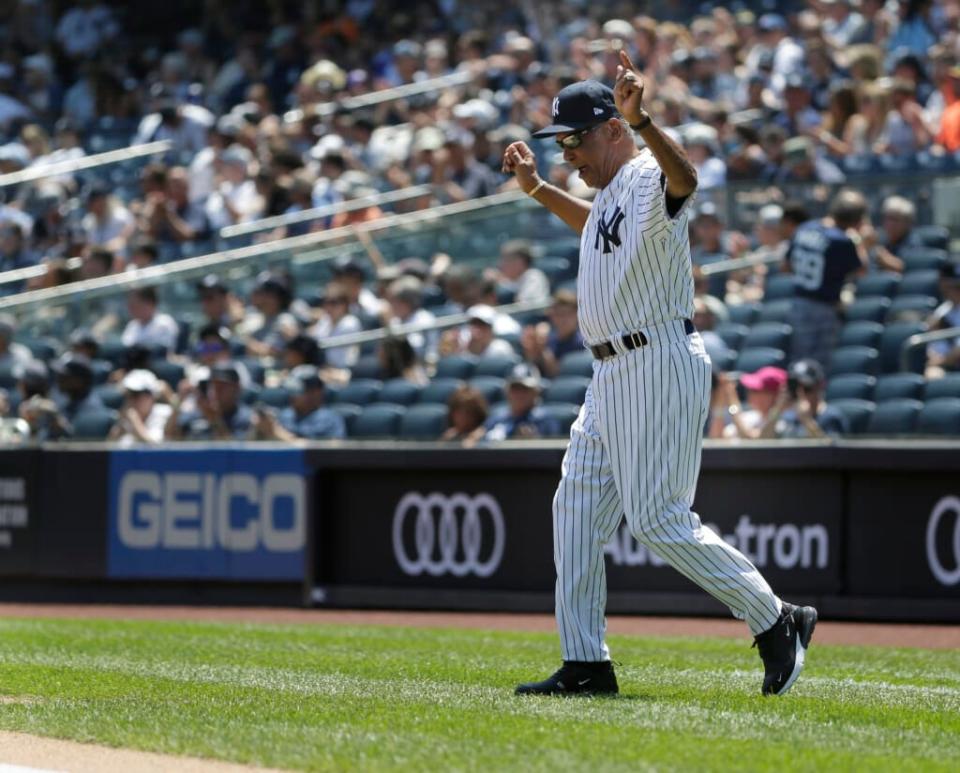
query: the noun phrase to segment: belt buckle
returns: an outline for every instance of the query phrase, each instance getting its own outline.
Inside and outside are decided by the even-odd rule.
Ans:
[[[629,334],[628,333],[628,337],[633,344],[635,348],[639,348],[647,345],[647,340],[645,335],[640,331],[636,331]]]

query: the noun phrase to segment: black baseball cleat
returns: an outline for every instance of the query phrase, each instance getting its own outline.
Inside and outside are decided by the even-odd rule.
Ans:
[[[765,667],[765,674],[762,690],[763,695],[783,695],[789,690],[803,669],[806,649],[809,645],[817,620],[817,610],[812,607],[799,607],[783,602],[780,619],[772,628],[756,636],[753,646],[757,647]]]
[[[521,684],[515,690],[516,695],[616,695],[619,690],[613,667],[609,661],[592,662],[564,661],[562,667],[546,680]]]

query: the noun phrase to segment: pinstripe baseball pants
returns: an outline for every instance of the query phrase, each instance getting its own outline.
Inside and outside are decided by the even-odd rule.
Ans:
[[[556,613],[564,660],[597,661],[610,659],[605,640],[606,581],[603,548],[614,534],[623,513],[636,539],[730,608],[735,617],[745,620],[754,635],[769,629],[779,618],[780,602],[751,561],[702,523],[691,509],[700,465],[703,426],[708,412],[711,366],[699,334],[686,335],[681,322],[675,321],[647,329],[650,345],[595,363],[592,381],[579,415],[571,429],[571,439],[562,464],[562,478],[554,498],[554,558],[557,572]]]

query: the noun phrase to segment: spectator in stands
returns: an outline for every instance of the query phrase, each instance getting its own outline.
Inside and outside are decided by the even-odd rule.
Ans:
[[[92,361],[98,358],[100,351],[100,344],[93,332],[86,328],[79,328],[71,334],[69,342],[69,351],[85,356]]]
[[[142,212],[146,233],[161,245],[167,245],[169,250],[184,242],[207,239],[210,234],[209,221],[202,205],[190,197],[189,178],[186,168],[173,166],[166,174],[163,188],[149,194]]]
[[[213,114],[202,106],[180,102],[175,94],[160,83],[155,83],[151,90],[150,101],[151,112],[142,119],[133,140],[133,144],[138,144],[169,139],[172,143],[171,154],[175,157],[191,156],[203,150],[207,142],[207,133],[214,122]]]
[[[9,314],[0,314],[0,365],[12,369],[25,366],[34,358],[30,349],[23,345],[14,341],[18,327],[15,317]]]
[[[504,337],[515,336],[521,333],[522,327],[516,319],[508,314],[497,310],[499,302],[497,293],[498,285],[494,279],[486,277],[479,281],[479,299],[475,305],[488,305],[494,310],[493,332],[496,337]]]
[[[114,17],[114,13],[109,7],[94,0],[80,0],[61,17],[56,28],[56,39],[65,54],[73,60],[79,60],[90,56],[101,50],[119,34],[120,28]]]
[[[706,124],[694,124],[684,132],[683,139],[689,158],[696,168],[698,180],[698,189],[707,190],[721,186],[726,182],[727,169],[724,161],[718,157],[719,147],[719,140],[717,130]]]
[[[159,259],[159,250],[156,242],[149,239],[134,239],[129,247],[129,256],[126,268],[130,270],[146,268],[158,265]]]
[[[740,378],[740,384],[746,389],[748,410],[742,410],[735,382],[723,376],[719,377],[719,390],[726,407],[729,423],[720,430],[720,436],[726,438],[755,439],[759,438],[762,430],[779,396],[787,384],[787,372],[780,368],[772,367],[764,367],[753,373],[743,374]],[[710,437],[718,437],[715,433],[719,427],[712,427]]]
[[[300,333],[286,342],[281,361],[284,370],[289,372],[298,367],[304,365],[318,367],[323,361],[323,355],[316,340],[305,333]]]
[[[391,336],[382,340],[377,352],[381,371],[385,380],[400,378],[417,385],[424,386],[429,382],[429,378],[413,347],[405,336]]]
[[[111,250],[100,247],[94,247],[87,252],[83,259],[80,274],[81,279],[92,279],[107,276],[113,273],[116,261],[115,255]]]
[[[383,309],[382,301],[369,289],[364,286],[366,271],[360,262],[352,258],[346,258],[335,261],[333,268],[334,276],[348,296],[349,302],[349,312],[362,321],[369,319],[379,322]]]
[[[702,337],[707,354],[715,361],[724,361],[728,354],[729,348],[723,340],[714,330],[716,323],[716,315],[711,307],[702,296],[695,296],[694,301],[694,313],[692,321]]]
[[[514,301],[520,303],[545,301],[549,299],[550,291],[549,281],[544,273],[533,266],[532,246],[525,240],[509,240],[501,246],[500,254],[498,283],[501,289],[512,292]]]
[[[203,317],[202,325],[212,325],[225,328],[232,331],[244,317],[244,310],[242,302],[233,294],[221,277],[215,274],[207,274],[197,285],[200,307]]]
[[[422,308],[423,282],[413,276],[401,276],[390,284],[387,290],[386,298],[391,314],[390,325],[432,325],[436,317],[430,312]],[[424,360],[435,356],[438,336],[435,331],[408,333],[406,337],[419,359]]]
[[[165,426],[173,411],[169,404],[158,402],[157,398],[161,391],[161,383],[154,373],[148,370],[139,369],[128,372],[121,383],[124,393],[124,402],[120,410],[117,421],[108,434],[108,439],[126,447],[142,443],[153,445],[163,442]]]
[[[495,337],[494,328],[497,313],[490,305],[479,304],[467,310],[468,321],[465,330],[448,330],[442,335],[439,350],[441,356],[464,352],[477,356],[514,356],[513,347],[506,341]]]
[[[783,110],[774,117],[774,123],[784,128],[788,136],[792,137],[811,134],[822,124],[821,114],[811,105],[811,84],[805,76],[797,72],[788,76],[785,81]]]
[[[525,360],[538,368],[540,372],[552,378],[559,373],[561,360],[568,354],[584,350],[585,345],[578,326],[576,294],[570,290],[559,290],[553,294],[553,301],[547,312],[549,322],[526,326],[522,332],[521,343]]]
[[[486,431],[485,424],[489,414],[489,408],[483,394],[478,390],[470,386],[464,385],[453,392],[448,400],[448,427],[442,435],[440,439],[444,441],[457,441],[467,448],[475,446],[478,441],[482,439]]]
[[[774,177],[775,183],[795,183],[799,182],[828,184],[835,185],[845,182],[845,175],[833,162],[817,153],[812,139],[805,136],[797,136],[789,139],[783,144],[783,164]]]
[[[165,428],[165,439],[170,440],[241,440],[249,438],[254,419],[253,411],[241,402],[241,374],[235,363],[227,361],[214,365],[210,370],[209,379],[194,385],[188,381],[182,384],[173,403],[173,410]]]
[[[944,301],[932,314],[928,324],[930,331],[960,327],[960,262],[952,261],[945,264],[941,269],[940,292]],[[932,342],[928,345],[926,374],[928,378],[940,378],[947,372],[960,370],[960,335],[953,338]]]
[[[82,355],[67,353],[54,363],[53,368],[56,378],[57,391],[54,395],[54,400],[57,405],[58,418],[52,420],[54,424],[63,428],[64,434],[71,435],[73,423],[80,413],[102,411],[106,409],[100,398],[94,391],[94,373],[90,361]]]
[[[222,153],[220,159],[222,172],[220,183],[207,200],[205,208],[205,214],[210,225],[215,231],[231,225],[252,221],[262,216],[265,205],[263,197],[258,193],[255,181],[251,176],[254,165],[254,157],[248,149],[239,145],[233,145]]]
[[[19,370],[17,385],[19,403],[16,417],[10,415],[9,397],[4,393],[3,400],[6,404],[3,409],[3,442],[19,442],[29,439],[40,441],[55,439],[62,434],[62,425],[55,422],[59,415],[55,404],[48,396],[50,385],[50,373],[45,363],[35,359]]]
[[[939,131],[936,137],[936,142],[952,154],[960,150],[960,99],[955,98],[953,102],[947,104],[942,113],[939,126]],[[960,95],[960,65],[954,64],[948,72],[950,92],[953,96]]]
[[[246,343],[248,354],[259,357],[279,356],[288,340],[299,332],[299,322],[289,311],[292,295],[288,282],[281,274],[265,271],[259,274],[250,297],[251,304],[256,311],[255,315],[247,317],[239,332]]]
[[[922,107],[916,97],[916,83],[902,78],[894,78],[891,87],[891,109],[887,115],[885,134],[874,148],[875,152],[897,156],[910,155],[929,146],[934,136],[926,125]]]
[[[522,363],[515,366],[507,379],[505,388],[506,406],[494,412],[487,421],[484,441],[557,436],[561,434],[559,423],[539,406],[542,384],[539,372],[535,367],[526,363]]]
[[[258,439],[288,441],[300,439],[310,440],[341,439],[346,437],[345,423],[340,415],[324,406],[325,385],[316,368],[309,365],[301,365],[293,370],[282,385],[290,395],[290,406],[284,408],[277,414],[263,408],[257,410],[256,431]]]
[[[149,348],[159,347],[169,352],[175,351],[178,337],[178,325],[170,315],[158,311],[158,297],[156,288],[151,286],[132,289],[127,296],[127,309],[130,319],[122,334],[121,338],[125,346],[143,345]]]
[[[233,337],[229,328],[212,323],[208,323],[199,328],[192,352],[193,359],[185,363],[186,377],[191,383],[198,383],[208,378],[210,369],[221,363],[232,363],[240,375],[240,385],[244,390],[252,385],[253,380],[245,363],[232,360],[231,344]]]
[[[861,233],[872,265],[878,269],[903,273],[904,261],[897,256],[901,249],[909,244],[910,234],[916,218],[916,207],[911,201],[901,196],[896,195],[885,198],[881,210],[881,227],[878,232],[871,228],[864,229]]]
[[[115,253],[125,253],[128,241],[135,231],[136,223],[132,214],[117,198],[110,193],[110,189],[105,183],[97,182],[89,187],[86,194],[86,206],[87,214],[83,216],[82,224],[88,244],[95,247],[101,247]]]
[[[840,312],[840,295],[844,283],[854,274],[863,272],[866,266],[852,238],[860,239],[857,229],[861,227],[867,212],[866,200],[861,193],[847,189],[839,192],[830,204],[829,217],[819,220],[811,220],[799,227],[794,234],[786,259],[786,269],[795,275],[795,297],[793,301],[790,320],[794,330],[792,360],[813,359],[819,362],[828,362],[841,321]]]
[[[433,173],[431,182],[440,188],[443,203],[456,202],[488,196],[495,193],[500,181],[490,168],[478,162],[472,155],[473,136],[469,132],[449,131],[446,135],[443,147],[432,154]]]
[[[862,120],[862,116],[858,116],[858,96],[854,83],[847,81],[841,81],[833,85],[830,90],[828,108],[822,123],[809,129],[807,133],[823,146],[831,156],[840,158],[852,153],[852,137],[858,118]]]
[[[30,249],[26,243],[24,230],[21,226],[13,222],[0,223],[0,272],[4,272],[31,266],[39,263],[39,257]]]
[[[825,402],[824,397],[826,378],[822,367],[814,360],[806,359],[795,362],[790,368],[786,387],[780,394],[767,415],[759,434],[759,438],[821,438],[829,436],[840,436],[849,433],[849,423],[843,413]]]
[[[350,310],[350,297],[347,288],[342,281],[333,281],[327,285],[322,304],[322,309],[318,320],[307,332],[320,343],[328,338],[362,332],[361,322]],[[355,364],[359,356],[359,346],[353,345],[324,350],[326,363],[335,368],[350,368]]]

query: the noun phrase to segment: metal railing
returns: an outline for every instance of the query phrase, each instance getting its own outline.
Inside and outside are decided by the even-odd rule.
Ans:
[[[119,149],[63,161],[32,166],[18,172],[0,175],[0,188],[60,175],[125,161],[143,156],[165,153],[173,146],[171,140],[160,140]]]
[[[730,272],[759,265],[781,263],[785,257],[781,255],[748,255],[741,258],[731,259],[704,264],[698,267],[704,276],[710,276],[718,274]]]
[[[909,371],[911,363],[911,352],[915,349],[921,346],[925,346],[930,343],[938,341],[960,338],[960,327],[949,328],[921,333],[910,336],[901,346],[900,361],[901,370]]]
[[[11,284],[39,277],[45,275],[49,268],[44,263],[4,272],[0,272],[0,286]],[[76,270],[82,266],[83,259],[78,257],[73,257],[65,261],[64,266],[67,270]]]

